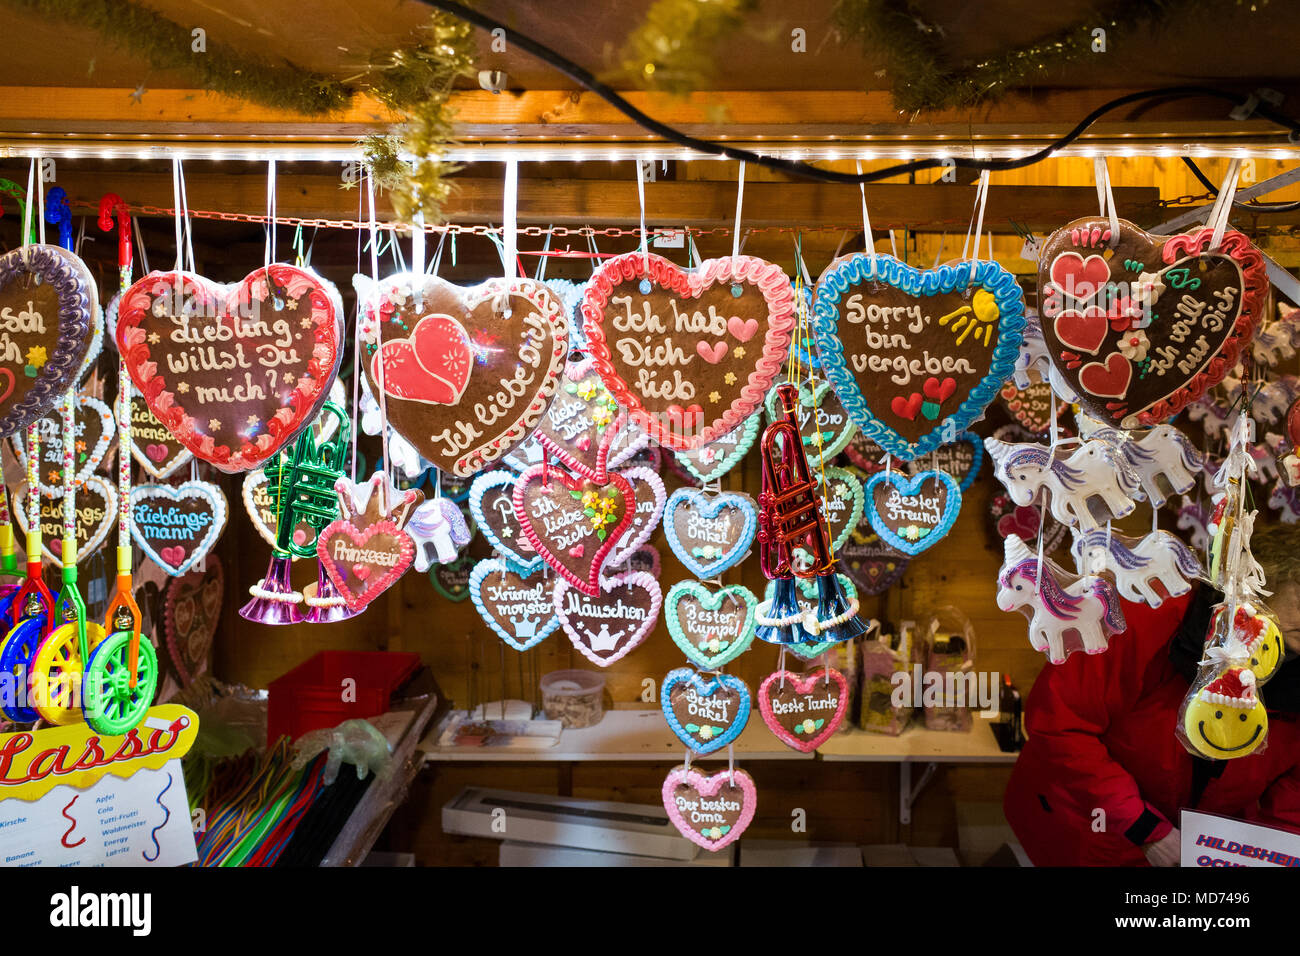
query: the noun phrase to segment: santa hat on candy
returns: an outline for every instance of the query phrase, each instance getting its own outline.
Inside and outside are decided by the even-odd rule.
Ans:
[[[1248,669],[1232,668],[1203,688],[1198,695],[1202,700],[1217,705],[1241,709],[1252,709],[1257,701],[1255,693],[1255,674]]]
[[[1234,636],[1241,640],[1248,648],[1264,633],[1268,623],[1267,619],[1258,613],[1253,605],[1245,604],[1238,608],[1234,617]]]

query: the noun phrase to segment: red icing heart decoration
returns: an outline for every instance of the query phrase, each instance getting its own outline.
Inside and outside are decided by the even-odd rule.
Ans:
[[[847,681],[837,669],[824,667],[802,675],[783,670],[769,674],[759,687],[757,698],[764,722],[777,738],[793,749],[809,754],[833,735],[842,721],[849,702]]]
[[[591,596],[599,595],[599,573],[610,551],[633,523],[635,498],[629,481],[618,472],[610,472],[602,484],[589,475],[573,475],[556,466],[542,464],[525,471],[515,483],[513,504],[521,529],[540,557],[575,588]]]
[[[938,378],[930,377],[923,383],[923,390],[925,397],[937,402],[942,403],[956,391],[956,380],[950,377],[944,378],[941,382]]]
[[[581,310],[590,353],[603,380],[617,401],[654,440],[675,450],[689,450],[708,443],[730,432],[759,407],[785,361],[795,318],[793,288],[780,266],[749,256],[714,258],[689,271],[657,255],[630,253],[608,259],[589,281]]]
[[[1031,505],[1016,506],[1014,512],[1002,516],[997,522],[998,533],[1004,538],[1014,534],[1024,540],[1033,540],[1037,535],[1040,516],[1038,509]]]
[[[1212,229],[1170,236],[1153,235],[1122,219],[1113,235],[1109,219],[1092,217],[1075,221],[1053,233],[1043,245],[1039,259],[1041,327],[1048,361],[1088,415],[1123,430],[1155,425],[1170,418],[1222,380],[1235,365],[1242,346],[1252,339],[1269,286],[1262,255],[1242,233],[1228,229],[1214,250]]]
[[[311,271],[286,264],[258,270],[230,288],[189,272],[154,272],[134,284],[120,297],[117,343],[132,380],[157,419],[194,455],[229,473],[252,470],[287,445],[317,414],[335,377],[342,354],[342,302],[335,287]]]
[[[913,392],[909,397],[896,396],[891,399],[891,410],[897,415],[908,420],[914,420],[919,412],[923,403],[922,394]]]
[[[1081,311],[1075,310],[1064,310],[1055,318],[1054,327],[1057,338],[1069,348],[1095,355],[1102,345],[1109,330],[1109,325],[1106,313],[1097,307],[1089,307]]]
[[[363,306],[361,324],[366,376],[374,394],[379,395],[381,374],[389,424],[428,461],[457,477],[466,478],[493,465],[520,445],[539,424],[558,385],[568,351],[568,322],[562,302],[546,285],[529,280],[492,280],[471,288],[457,286],[437,277],[404,273],[373,283],[363,277],[354,278]]]

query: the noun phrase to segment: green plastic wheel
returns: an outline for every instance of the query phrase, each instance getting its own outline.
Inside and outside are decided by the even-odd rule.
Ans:
[[[129,688],[129,657],[130,631],[117,631],[97,645],[91,654],[83,685],[84,710],[86,721],[98,734],[121,735],[138,726],[143,720],[154,698],[158,674],[156,652],[150,640],[142,634],[139,646],[136,688]]]

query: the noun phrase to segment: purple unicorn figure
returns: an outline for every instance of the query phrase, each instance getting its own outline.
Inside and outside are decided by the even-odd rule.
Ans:
[[[1137,508],[1134,499],[1141,492],[1138,478],[1109,445],[1100,441],[1085,441],[1063,460],[1062,455],[1068,448],[1060,448],[1061,454],[1054,454],[1048,446],[1037,444],[1009,444],[993,438],[985,438],[985,446],[996,465],[996,475],[1016,505],[1031,505],[1042,489],[1048,490],[1051,513],[1062,524],[1088,529],[1099,527],[1108,520],[1122,518]],[[1094,513],[1093,502],[1100,506],[1101,517]]]
[[[416,545],[414,563],[418,571],[427,571],[434,562],[446,564],[456,560],[458,549],[468,544],[472,535],[460,509],[451,499],[439,497],[426,501],[415,510],[405,529]]]
[[[1074,578],[1049,559],[1044,558],[1041,563],[1018,536],[1011,534],[1005,540],[1005,558],[999,577],[998,607],[1007,612],[1020,610],[1029,618],[1029,640],[1034,650],[1045,652],[1053,665],[1063,663],[1070,652],[1079,648],[1090,655],[1107,650],[1109,637],[1122,632],[1126,625],[1119,598],[1114,586],[1103,577],[1092,575],[1080,577],[1065,585],[1060,581]],[[1067,643],[1067,634],[1073,634],[1075,638]]]
[[[1300,520],[1300,499],[1295,488],[1289,487],[1285,482],[1278,480],[1272,487],[1268,501],[1268,507],[1279,512],[1279,519],[1284,523],[1293,524]]]
[[[1157,530],[1139,539],[1108,532],[1105,528],[1086,532],[1075,531],[1071,552],[1080,575],[1097,569],[1090,559],[1092,555],[1100,555],[1105,571],[1112,573],[1119,594],[1125,599],[1159,608],[1165,597],[1153,587],[1152,582],[1158,582],[1170,598],[1190,592],[1193,581],[1204,577],[1203,567],[1193,552],[1180,540],[1169,532]]]

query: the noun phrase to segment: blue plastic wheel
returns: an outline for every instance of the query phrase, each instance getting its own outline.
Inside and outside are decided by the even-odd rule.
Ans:
[[[23,618],[8,633],[0,647],[0,681],[4,680],[3,675],[9,675],[13,682],[9,689],[0,684],[0,709],[9,720],[20,723],[30,723],[36,721],[40,715],[34,708],[26,705],[28,681],[32,661],[43,638],[45,615]]]

